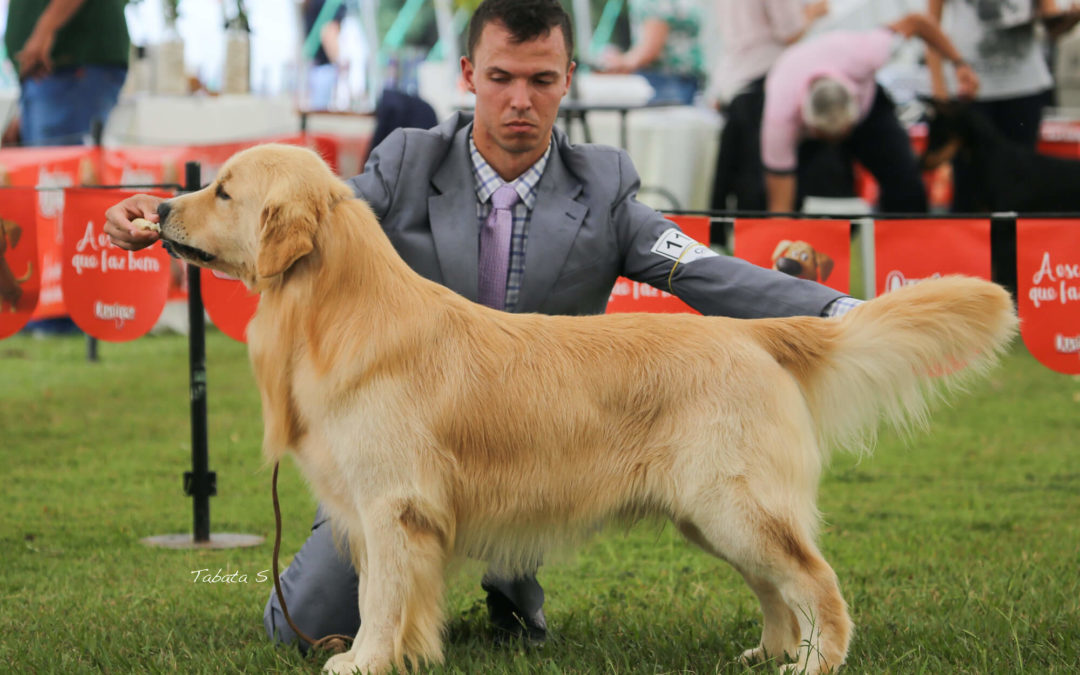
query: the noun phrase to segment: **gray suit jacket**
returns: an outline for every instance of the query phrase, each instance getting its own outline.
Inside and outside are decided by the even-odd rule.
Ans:
[[[663,232],[676,226],[653,209],[635,200],[640,180],[626,152],[601,145],[572,145],[562,131],[555,129],[553,150],[538,186],[538,198],[529,223],[524,272],[517,311],[553,314],[594,314],[604,312],[613,285],[619,275],[668,291],[669,275],[672,292],[702,313],[740,317],[818,315],[841,294],[816,283],[798,279],[727,256],[706,257],[678,265],[671,275],[675,260],[651,251]],[[459,112],[431,130],[398,129],[373,151],[363,173],[349,180],[357,195],[369,202],[398,253],[418,273],[476,301],[478,289],[479,224],[475,186],[468,146],[472,118]]]

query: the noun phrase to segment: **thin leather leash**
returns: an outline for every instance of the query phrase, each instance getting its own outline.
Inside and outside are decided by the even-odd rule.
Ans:
[[[302,631],[293,621],[289,613],[281,586],[279,572],[279,557],[282,529],[281,513],[277,489],[279,463],[275,462],[272,480],[272,495],[275,518],[276,530],[273,553],[272,568],[275,589],[283,615],[290,627],[296,635],[316,649],[325,649],[335,652],[344,652],[353,641],[354,637],[338,634],[328,635],[318,640],[314,640]]]

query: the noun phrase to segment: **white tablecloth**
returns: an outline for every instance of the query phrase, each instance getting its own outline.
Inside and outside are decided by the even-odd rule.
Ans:
[[[221,143],[300,132],[300,117],[293,101],[287,97],[262,97],[250,95],[224,95],[218,96],[137,96],[121,100],[110,116],[103,139],[105,145],[157,145]]]
[[[633,110],[627,112],[627,150],[641,178],[642,188],[639,200],[659,209],[709,209],[722,121],[721,116],[710,109],[692,106],[678,106]],[[594,111],[586,114],[592,142],[621,147],[621,117],[618,112]],[[573,142],[584,142],[584,131],[576,120],[569,131]]]

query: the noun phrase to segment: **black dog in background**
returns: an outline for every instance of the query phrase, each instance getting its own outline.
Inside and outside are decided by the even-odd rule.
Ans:
[[[961,102],[934,102],[928,110],[928,131],[927,148],[921,158],[923,169],[932,169],[953,159],[957,154],[964,153],[974,172],[978,210],[988,212],[1015,211],[1025,213],[1070,212],[1080,211],[1080,161],[1070,160],[1043,155],[1003,137],[984,116],[968,104]]]

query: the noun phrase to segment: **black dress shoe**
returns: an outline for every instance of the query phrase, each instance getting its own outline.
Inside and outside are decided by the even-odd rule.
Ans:
[[[541,606],[529,612],[522,610],[499,589],[484,583],[487,594],[486,602],[496,642],[501,644],[519,641],[523,641],[534,647],[542,646],[546,641],[547,635],[546,619]]]

